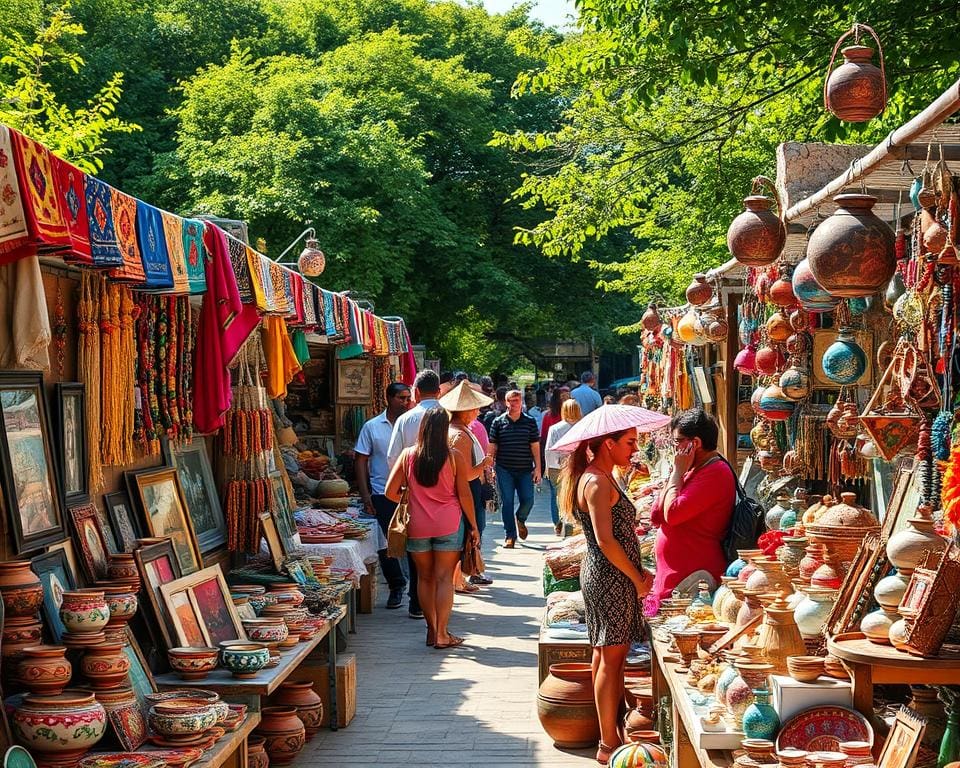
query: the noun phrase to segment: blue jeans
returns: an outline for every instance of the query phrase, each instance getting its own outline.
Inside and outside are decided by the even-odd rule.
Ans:
[[[534,486],[531,471],[514,471],[506,469],[500,466],[496,466],[496,476],[502,500],[502,516],[506,539],[517,539],[517,528],[514,516],[514,494],[518,497],[519,505],[516,510],[516,518],[521,521],[526,522],[534,502]]]
[[[553,470],[548,470],[548,472],[544,475],[543,480],[550,492],[551,513],[553,525],[556,526],[560,523],[560,517],[557,499],[558,485],[553,482],[549,475]]]
[[[474,503],[476,520],[477,520],[478,534],[482,537],[486,524],[486,508],[482,499],[481,488],[482,484],[480,478],[469,481],[469,483]]]

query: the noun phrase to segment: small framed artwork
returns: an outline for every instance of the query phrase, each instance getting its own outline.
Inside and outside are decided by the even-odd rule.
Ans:
[[[123,490],[104,495],[104,505],[120,551],[127,553],[133,552],[137,545],[137,540],[143,536],[137,518],[133,513],[133,508],[127,492]]]
[[[79,586],[83,586],[81,578],[82,575],[75,552],[74,544],[72,538],[68,538],[62,541],[48,546],[47,551],[52,552],[58,550],[63,552],[69,566],[69,570],[76,580]]]
[[[159,542],[141,547],[133,552],[144,587],[144,591],[159,626],[164,641],[169,649],[180,644],[172,630],[172,620],[160,590],[161,585],[172,582],[183,576],[170,539],[165,539]]]
[[[132,700],[111,708],[107,711],[107,716],[117,738],[124,750],[131,751],[136,751],[146,742],[147,734],[147,725],[144,713],[139,704],[139,700]]]
[[[372,363],[368,360],[337,360],[338,369],[337,380],[337,403],[369,403],[373,400]]]
[[[926,725],[926,720],[915,712],[902,705],[895,718],[894,723],[889,732],[876,768],[913,768],[916,761],[921,742]]]
[[[289,498],[282,473],[277,472],[270,475],[274,503],[272,512],[283,550],[286,555],[291,555],[298,549],[297,530]]]
[[[130,662],[130,669],[128,673],[128,678],[142,713],[146,712],[150,705],[147,696],[152,693],[156,693],[157,689],[155,681],[132,629],[128,626],[126,630],[126,643],[123,648],[123,652]]]
[[[216,485],[204,442],[202,437],[197,437],[190,443],[172,443],[164,439],[163,448],[168,464],[176,468],[184,501],[190,516],[201,553],[206,553],[224,545],[227,540],[227,528]]]
[[[143,513],[150,535],[154,537],[170,537],[181,570],[186,576],[199,570],[202,559],[189,515],[186,510],[176,468],[161,467],[125,473],[131,497]]]
[[[70,383],[59,383],[55,385],[55,404],[59,450],[58,462],[59,476],[64,502],[70,506],[89,500],[88,483],[88,473],[89,467],[86,439],[85,384],[72,382]]]
[[[262,535],[266,541],[268,550],[273,562],[275,569],[279,572],[282,568],[285,555],[275,520],[270,512],[262,512],[259,517]]]
[[[235,610],[227,583],[219,566],[213,566],[162,585],[160,588],[167,610],[171,617],[178,639],[182,645],[201,645],[217,647],[220,642],[247,638]]]
[[[69,514],[73,523],[81,556],[81,562],[86,578],[90,583],[107,578],[107,571],[109,550],[96,508],[91,502],[85,503],[69,508]]]
[[[100,527],[103,532],[109,555],[117,554],[121,551],[117,542],[117,538],[105,507],[101,508],[94,503],[90,502],[95,508],[100,525]]]
[[[67,535],[49,423],[41,373],[30,371],[0,371],[0,467],[3,502],[13,523],[12,530],[16,552],[20,554],[38,549],[50,543],[62,540]]]
[[[43,591],[43,601],[42,608],[44,623],[54,644],[59,644],[66,629],[60,618],[60,611],[63,593],[77,588],[76,579],[63,549],[54,549],[31,559],[31,569],[39,577]]]

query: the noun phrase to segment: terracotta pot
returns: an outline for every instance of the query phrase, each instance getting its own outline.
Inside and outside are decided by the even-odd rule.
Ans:
[[[844,58],[844,63],[829,73],[825,86],[824,94],[825,104],[829,111],[841,120],[851,122],[863,122],[868,121],[880,114],[886,107],[886,93],[883,72],[872,61],[874,49],[864,45],[854,45],[843,48],[841,52]]]
[[[255,732],[266,740],[264,746],[272,765],[283,765],[292,762],[305,746],[305,729],[303,723],[298,716],[296,708],[289,706],[268,706],[261,711],[261,721]]]
[[[687,301],[694,306],[700,306],[707,303],[713,296],[713,288],[707,281],[706,275],[702,273],[698,273],[693,276],[693,280],[687,288],[685,293]]]
[[[839,207],[835,213],[818,226],[809,239],[807,247],[807,261],[818,284],[831,294],[845,298],[869,296],[886,288],[895,271],[896,263],[894,234],[890,227],[871,210],[878,200],[874,196],[859,194],[841,194],[834,198]]]
[[[305,598],[303,593],[296,584],[286,583],[271,585],[268,593],[275,598],[278,604],[288,604],[294,606],[299,606],[304,602]]]
[[[786,229],[783,222],[771,209],[774,201],[770,198],[763,195],[752,195],[743,199],[745,210],[732,221],[727,233],[728,249],[737,261],[747,266],[757,267],[770,265],[778,258],[784,246],[786,238]]]
[[[116,688],[126,683],[128,673],[130,669],[130,661],[124,653],[122,644],[109,644],[103,644],[89,647],[80,663],[80,670],[94,688]]]
[[[115,582],[119,581],[124,582],[140,582],[140,575],[133,554],[129,553],[119,553],[110,555],[108,559],[107,573],[108,579]]]
[[[126,585],[103,586],[104,599],[110,612],[110,618],[106,627],[113,628],[125,626],[135,614],[138,608],[138,597],[136,592],[132,592]]]
[[[591,665],[583,663],[566,663],[550,665],[550,673],[540,686],[537,699],[538,716],[545,731],[554,741],[555,746],[562,748],[586,748],[595,746],[599,740],[600,732],[591,677]]]
[[[662,322],[655,304],[652,301],[647,307],[641,318],[641,323],[645,330],[656,333],[660,329]]]
[[[18,678],[33,694],[60,694],[70,681],[72,673],[72,665],[65,657],[67,647],[51,645],[25,646],[18,668]]]
[[[5,615],[8,619],[17,616],[35,616],[43,601],[43,593],[39,577],[31,570],[29,561],[0,562],[0,594],[3,600]]]
[[[110,612],[105,599],[105,594],[103,590],[82,589],[63,592],[60,614],[61,618],[68,632],[79,634],[97,632],[103,629],[109,621]]]
[[[755,361],[757,371],[764,375],[773,375],[779,371],[784,364],[785,360],[783,354],[775,347],[764,345],[757,351]]]
[[[792,287],[791,274],[792,270],[789,266],[783,265],[780,270],[780,276],[771,286],[768,293],[769,300],[774,304],[784,308],[796,305],[798,301]]]
[[[22,657],[25,648],[42,644],[42,625],[40,621],[28,616],[6,618],[4,624],[0,646],[0,654],[4,660],[3,669],[16,670],[16,660]]]
[[[323,715],[323,707],[322,700],[313,688],[313,684],[309,682],[286,682],[281,685],[279,691],[273,695],[271,701],[274,705],[295,707],[297,714],[304,725],[307,740],[311,739],[320,729]]]
[[[261,736],[252,735],[247,738],[247,754],[248,768],[269,768],[270,761],[265,749],[265,738]]]
[[[40,768],[70,768],[101,739],[105,731],[107,718],[103,706],[97,702],[92,694],[77,690],[69,689],[58,695],[27,695],[13,715],[13,730],[18,742],[25,746],[35,758]]]
[[[806,654],[806,647],[795,620],[792,610],[782,595],[764,609],[764,619],[760,629],[758,643],[767,661],[774,665],[774,674],[787,675],[786,660],[788,656],[800,656]]]
[[[768,319],[765,325],[767,336],[771,341],[778,343],[783,343],[792,335],[793,330],[787,318],[780,312],[774,312]]]

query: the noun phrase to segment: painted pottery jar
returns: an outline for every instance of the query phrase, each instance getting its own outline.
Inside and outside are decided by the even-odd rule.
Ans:
[[[248,768],[269,768],[269,758],[265,750],[265,737],[257,735],[250,735],[247,740],[247,760]]]
[[[842,328],[834,342],[826,349],[821,360],[821,366],[825,376],[835,383],[843,385],[849,385],[858,381],[866,371],[867,361],[865,352],[857,342],[852,330],[848,328]]]
[[[107,569],[107,576],[110,581],[128,584],[140,584],[140,575],[133,555],[128,553],[109,554]]]
[[[752,573],[756,570],[756,566],[753,564],[752,559],[763,554],[762,550],[738,550],[738,555],[746,564],[742,567],[737,575],[738,581],[745,584]]]
[[[789,504],[788,508],[780,520],[780,530],[785,531],[791,531],[797,524],[798,520],[798,516],[802,514],[803,507],[806,502],[794,498]]]
[[[758,688],[753,691],[754,700],[744,713],[742,724],[744,736],[750,739],[760,739],[773,740],[780,726],[780,722],[776,712],[769,702],[769,691],[765,688]]]
[[[873,63],[874,49],[860,44],[844,47],[841,52],[845,62],[828,73],[824,90],[824,100],[826,108],[839,119],[848,122],[866,122],[881,114],[885,108],[887,101],[885,80],[883,70]]]
[[[16,669],[17,660],[22,657],[25,648],[42,644],[42,625],[40,621],[30,616],[20,616],[18,617],[8,617],[4,623],[2,633],[2,642],[0,642],[0,655],[2,655],[4,673],[8,670],[12,671]]]
[[[800,572],[800,564],[804,556],[808,540],[803,536],[788,536],[784,538],[784,544],[777,553],[787,574],[792,577],[797,577]]]
[[[234,644],[229,645],[221,649],[221,661],[224,667],[232,673],[234,677],[241,679],[247,679],[255,677],[257,673],[265,667],[270,660],[270,649],[262,643],[246,643],[239,641]]]
[[[799,366],[795,359],[791,359],[789,366],[781,375],[778,382],[781,389],[784,395],[794,401],[805,399],[810,394],[812,385],[810,373],[804,368]]]
[[[760,412],[763,417],[771,421],[783,421],[789,418],[796,408],[796,403],[785,395],[779,384],[772,384],[765,388],[760,401]]]
[[[651,302],[648,305],[641,318],[641,323],[644,329],[654,333],[658,332],[661,326],[662,322],[655,303]]]
[[[803,259],[795,267],[792,278],[792,287],[803,310],[810,313],[819,314],[831,312],[839,305],[840,299],[834,296],[818,283],[811,269],[807,259]]]
[[[86,589],[63,592],[60,615],[64,625],[69,632],[79,634],[97,632],[103,629],[110,619],[110,612],[106,602],[103,590]]]
[[[203,733],[215,726],[218,718],[218,713],[212,703],[204,705],[197,703],[180,707],[171,706],[173,702],[168,702],[166,708],[163,703],[157,704],[150,708],[148,715],[148,723],[153,730],[170,740],[179,741],[188,741],[193,737]]]
[[[537,710],[541,725],[557,746],[563,748],[588,748],[596,745],[600,734],[598,718],[595,705],[590,663],[563,663],[550,665],[548,675],[540,685],[537,698]]]
[[[765,195],[751,195],[743,199],[745,210],[732,221],[727,233],[727,244],[730,252],[739,263],[752,267],[762,267],[773,263],[779,256],[785,244],[786,238],[786,228],[781,218],[771,210],[775,201]]]
[[[30,561],[15,561],[0,562],[0,596],[2,596],[6,618],[22,616],[35,617],[43,602],[43,592],[39,577],[31,570]]]
[[[753,691],[739,674],[732,680],[726,690],[724,701],[730,718],[738,730],[742,728],[742,717],[754,699]]]
[[[98,584],[97,589],[102,589],[104,593],[104,599],[110,612],[110,618],[106,627],[115,628],[124,627],[136,613],[138,606],[138,597],[136,591],[131,591],[128,585],[102,585]]]
[[[60,694],[70,681],[72,674],[72,665],[65,657],[67,647],[51,645],[25,646],[18,667],[18,680],[34,694]]]
[[[794,609],[794,619],[802,637],[806,639],[814,639],[820,636],[822,630],[832,610],[837,597],[836,591],[832,589],[809,587],[804,590],[804,598]]]
[[[212,671],[216,669],[219,661],[219,649],[207,647],[176,647],[168,650],[167,654],[169,663],[172,670],[185,680],[198,680],[203,679]]]
[[[114,688],[126,683],[128,673],[130,669],[130,661],[124,652],[121,644],[104,643],[87,648],[80,664],[80,671],[90,682],[94,688]]]
[[[728,576],[722,576],[720,585],[714,593],[712,606],[715,616],[718,620],[722,620],[721,616],[722,614],[724,602],[732,595],[729,585],[736,577]]]
[[[686,290],[685,295],[688,302],[694,306],[700,306],[707,303],[713,296],[713,288],[707,280],[706,274],[699,273],[694,275],[692,281]]]
[[[261,722],[254,733],[265,738],[264,747],[269,757],[271,765],[284,765],[292,762],[304,747],[306,737],[303,723],[298,716],[296,708],[287,706],[268,706],[261,711]]]
[[[767,511],[765,515],[765,523],[768,530],[775,530],[779,529],[779,523],[781,518],[788,508],[789,500],[789,495],[785,493],[781,493],[776,496],[775,503]]]
[[[778,343],[784,343],[792,334],[793,330],[787,318],[780,312],[774,312],[768,319],[765,325],[767,337],[772,341]]]
[[[818,226],[810,236],[807,245],[807,260],[817,283],[833,295],[844,298],[869,296],[886,288],[896,269],[895,236],[889,226],[872,211],[878,198],[867,194],[848,193],[835,196],[834,201],[839,208]]]
[[[281,685],[277,693],[273,695],[271,701],[274,705],[294,707],[298,716],[304,725],[307,740],[311,739],[320,729],[323,716],[323,701],[314,689],[312,682],[286,682]]]
[[[823,563],[824,551],[824,546],[817,542],[810,541],[807,546],[805,551],[805,555],[800,564],[800,579],[808,584],[813,575]]]
[[[740,656],[739,652],[731,651],[724,652],[724,666],[718,677],[715,692],[715,697],[719,703],[725,707],[727,691],[732,683],[739,675],[734,662]]]
[[[619,747],[610,755],[608,763],[609,768],[662,768],[668,765],[668,758],[661,745],[641,741],[625,744]]]
[[[107,717],[104,707],[96,701],[92,694],[74,689],[68,689],[55,695],[28,694],[13,715],[13,730],[17,741],[29,750],[41,768],[59,768],[73,765],[102,738],[106,728]]]

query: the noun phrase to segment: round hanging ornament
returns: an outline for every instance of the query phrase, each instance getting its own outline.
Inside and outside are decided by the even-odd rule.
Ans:
[[[825,376],[833,382],[842,385],[851,385],[858,381],[866,371],[867,362],[865,352],[855,339],[852,329],[842,327],[836,340],[825,350],[821,362],[821,366]]]
[[[867,122],[883,112],[887,103],[887,92],[882,45],[874,30],[866,25],[857,23],[838,40],[832,53],[824,85],[824,107],[841,120],[849,122]],[[873,62],[874,48],[858,44],[862,32],[868,32],[876,42],[879,53],[879,68]],[[844,63],[833,69],[837,54],[843,41],[853,34],[857,44],[842,49]]]
[[[743,199],[745,210],[732,221],[727,233],[727,243],[730,252],[738,262],[750,267],[762,267],[773,263],[779,256],[785,244],[786,238],[786,228],[780,216],[771,210],[774,203],[781,209],[778,193],[772,181],[765,176],[757,176],[752,183],[752,194]],[[764,184],[775,194],[773,199],[760,193]]]
[[[702,334],[702,325],[698,314],[692,307],[680,320],[677,325],[677,335],[682,342],[693,345],[702,345],[706,342]]]
[[[820,314],[833,311],[839,303],[839,298],[833,296],[821,285],[817,281],[810,267],[809,259],[804,259],[797,264],[792,276],[792,286],[795,294],[803,310],[809,313]]]
[[[792,400],[797,401],[808,397],[811,391],[811,378],[809,373],[796,362],[792,361],[785,371],[780,375],[779,384],[780,388],[785,396]]]
[[[700,273],[693,275],[693,280],[687,288],[685,293],[687,301],[694,306],[701,306],[707,303],[713,296],[713,288],[709,283],[705,274]]]
[[[768,297],[771,302],[779,307],[786,308],[797,304],[797,298],[794,293],[791,278],[791,271],[788,265],[781,265],[780,272],[780,276],[770,287],[768,293]]]
[[[746,345],[737,355],[734,361],[734,367],[740,374],[752,376],[757,375],[756,366],[756,349],[751,345]]]
[[[765,325],[767,336],[770,340],[777,343],[781,343],[786,341],[792,333],[792,328],[786,317],[780,312],[775,312],[770,316]]]
[[[755,362],[758,373],[765,375],[774,375],[780,370],[785,361],[782,353],[777,348],[766,345],[757,350]]]
[[[645,330],[653,332],[657,332],[661,327],[662,321],[660,317],[655,303],[650,302],[647,307],[641,318],[641,323]]]
[[[779,384],[772,384],[765,388],[761,396],[759,406],[761,415],[769,421],[782,421],[788,419],[793,413],[796,407],[795,402],[785,395]]]

